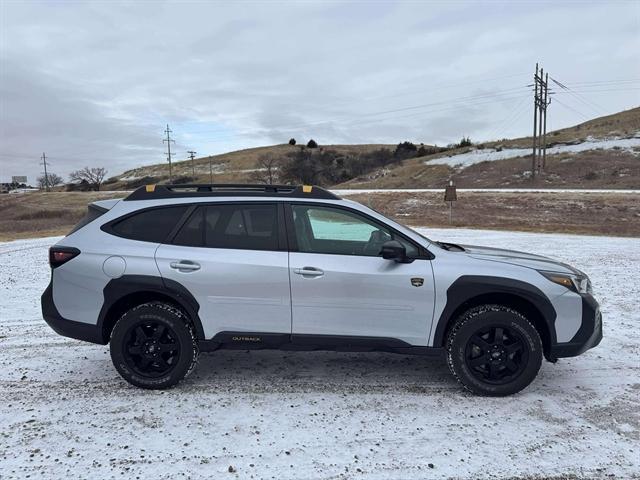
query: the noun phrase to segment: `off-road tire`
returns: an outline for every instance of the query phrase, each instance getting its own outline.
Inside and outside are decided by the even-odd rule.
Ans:
[[[196,368],[199,352],[198,343],[191,323],[186,315],[176,307],[162,302],[149,302],[135,307],[124,313],[115,325],[111,333],[110,346],[111,358],[116,369],[125,380],[135,386],[148,389],[165,389],[175,385],[190,374]],[[165,343],[158,347],[175,348],[167,353],[156,353],[156,355],[168,355],[171,364],[167,366],[167,362],[160,359],[149,368],[157,366],[160,372],[150,372],[146,374],[140,371],[134,363],[142,357],[140,353],[132,355],[129,349],[136,349],[139,345],[131,345],[132,337],[138,338],[136,332],[137,327],[141,327],[152,335],[155,330],[162,329]],[[168,369],[165,374],[161,366]]]
[[[539,333],[524,315],[510,308],[500,305],[491,304],[475,307],[461,315],[448,333],[446,344],[447,361],[452,374],[467,390],[475,394],[486,396],[506,396],[519,392],[530,384],[538,374],[543,356],[542,344]],[[515,340],[510,345],[503,347],[503,339],[510,340],[506,333],[497,342],[497,331],[510,333]],[[510,362],[509,366],[518,366],[517,373],[511,375],[504,362]],[[489,378],[494,372],[489,373],[494,367],[496,374],[504,374],[502,379]],[[471,349],[485,353],[473,359]],[[486,345],[488,352],[477,346],[478,342]],[[512,350],[517,348],[517,353],[509,353],[508,349]],[[491,331],[495,332],[493,340],[489,336]],[[477,362],[485,362],[477,366],[470,366]],[[483,337],[489,341],[483,343]],[[499,345],[494,347],[494,342]],[[521,360],[518,364],[517,359]]]

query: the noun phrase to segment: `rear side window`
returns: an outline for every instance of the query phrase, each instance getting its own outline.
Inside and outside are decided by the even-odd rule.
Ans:
[[[197,208],[175,237],[173,243],[178,245],[220,248],[259,250],[278,250],[278,231],[277,208],[276,204],[228,204],[204,206]]]
[[[134,214],[112,224],[111,229],[115,234],[129,239],[149,242],[160,243],[164,242],[173,229],[185,213],[188,207],[186,206],[172,206],[145,210]]]
[[[90,204],[87,211],[86,215],[79,221],[67,235],[69,235],[73,233],[95,220],[108,211],[107,209],[96,205]]]

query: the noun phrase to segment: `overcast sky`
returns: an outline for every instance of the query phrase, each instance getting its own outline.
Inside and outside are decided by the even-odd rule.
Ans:
[[[39,158],[44,150],[51,161],[51,171],[64,175],[83,166],[105,166],[112,176],[132,167],[166,161],[163,132],[168,122],[176,139],[176,160],[186,158],[187,150],[196,150],[199,156],[243,148],[313,138],[320,143],[395,143],[405,140],[443,145],[468,135],[475,141],[530,134],[532,118],[531,82],[536,60],[555,78],[569,86],[575,93],[560,93],[548,109],[551,129],[640,105],[640,1],[573,2],[468,2],[458,1],[418,2],[208,2],[22,1],[0,0],[0,179],[26,173],[32,183],[41,170]]]

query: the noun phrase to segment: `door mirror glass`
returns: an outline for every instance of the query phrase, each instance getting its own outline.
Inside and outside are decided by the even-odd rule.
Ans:
[[[405,247],[401,243],[396,240],[391,240],[384,243],[381,248],[380,254],[384,259],[393,260],[403,263],[407,261],[406,251]]]

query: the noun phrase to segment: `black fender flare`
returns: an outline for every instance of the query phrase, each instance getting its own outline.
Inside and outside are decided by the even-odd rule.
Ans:
[[[103,289],[104,301],[98,317],[98,325],[102,331],[108,316],[114,306],[124,298],[134,294],[151,294],[155,293],[169,298],[185,311],[194,324],[197,338],[202,341],[205,337],[199,314],[200,305],[190,292],[180,283],[170,279],[148,275],[124,275],[118,278],[110,280]]]
[[[548,331],[550,345],[557,344],[555,329],[556,312],[548,297],[536,286],[523,281],[502,277],[474,275],[464,275],[454,281],[447,290],[447,302],[438,320],[434,337],[433,347],[444,346],[445,336],[449,327],[456,318],[456,313],[463,313],[459,310],[467,304],[472,305],[474,300],[480,297],[498,296],[504,294],[516,297],[527,302],[535,308],[546,325]]]

